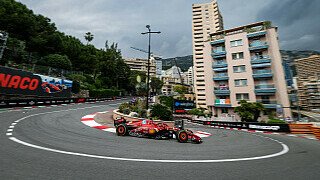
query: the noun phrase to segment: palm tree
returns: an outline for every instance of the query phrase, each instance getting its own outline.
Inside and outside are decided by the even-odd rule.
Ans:
[[[84,37],[85,37],[86,41],[87,41],[87,45],[94,39],[94,35],[92,34],[90,33],[92,32],[87,32]]]

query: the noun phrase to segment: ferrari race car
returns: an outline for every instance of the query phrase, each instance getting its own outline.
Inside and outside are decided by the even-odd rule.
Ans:
[[[178,121],[175,123],[175,127],[170,127],[165,123],[155,123],[154,121],[150,120],[140,120],[131,122],[127,122],[124,118],[121,118],[114,121],[114,125],[116,128],[116,134],[119,136],[125,136],[127,135],[137,137],[144,137],[153,138],[157,140],[164,139],[171,139],[176,138],[179,142],[183,143],[191,141],[193,143],[198,143],[196,144],[202,143],[202,138],[194,134],[191,130],[187,129],[184,129],[182,120]]]

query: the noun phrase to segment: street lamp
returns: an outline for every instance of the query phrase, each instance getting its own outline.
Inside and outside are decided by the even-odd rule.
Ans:
[[[147,111],[149,107],[149,101],[148,103],[149,95],[149,87],[150,71],[150,63],[151,49],[150,45],[151,39],[151,34],[159,34],[162,32],[158,31],[151,31],[150,25],[146,25],[146,28],[149,30],[146,32],[140,33],[144,35],[147,34],[149,35],[148,48],[148,56],[147,71],[147,91],[146,106]]]

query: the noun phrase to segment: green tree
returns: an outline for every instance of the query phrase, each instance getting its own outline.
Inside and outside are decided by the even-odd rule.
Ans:
[[[173,106],[174,100],[173,96],[160,96],[159,99],[161,104],[165,105],[166,106],[171,109],[173,109]]]
[[[174,91],[180,94],[180,98],[184,98],[184,94],[188,93],[188,87],[186,86],[181,85],[177,85],[173,87],[173,91]]]
[[[43,63],[44,63],[49,66],[56,68],[64,69],[68,70],[72,68],[72,66],[71,62],[68,58],[68,57],[64,55],[55,54],[51,54],[49,55],[44,57],[43,59]]]
[[[163,83],[159,78],[153,77],[151,79],[150,86],[153,94],[159,93],[160,92],[163,85]]]
[[[90,32],[87,32],[84,37],[85,37],[86,42],[87,40],[87,45],[94,39],[94,35]]]
[[[253,103],[245,101],[246,100],[241,100],[240,102],[240,106],[239,106],[235,108],[235,112],[237,112],[241,118],[241,121],[244,122],[257,122],[258,119],[260,115],[260,112],[264,110],[264,108],[262,104],[257,102],[253,102]]]
[[[204,110],[203,109],[193,108],[192,110],[188,111],[188,114],[199,116],[205,116]]]
[[[173,120],[172,111],[167,107],[163,105],[159,104],[155,104],[151,106],[151,112],[150,110],[151,116],[152,117],[158,117],[162,120],[166,121],[170,121]]]
[[[132,70],[131,72],[130,70],[130,74],[129,76],[127,85],[128,87],[128,91],[133,95],[137,95],[137,91],[136,87],[141,84],[138,83],[142,83],[137,81],[137,77],[140,76],[141,81],[142,79],[146,79],[146,73],[140,71]]]

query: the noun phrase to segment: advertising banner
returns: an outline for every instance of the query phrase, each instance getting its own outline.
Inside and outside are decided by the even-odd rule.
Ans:
[[[182,100],[176,100],[175,98],[174,103],[174,113],[179,114],[185,114],[187,111],[192,109],[195,108],[195,104],[194,101]]]
[[[46,76],[25,71],[6,67],[0,66],[0,94],[7,95],[25,95],[29,96],[48,97],[71,97],[72,81]]]
[[[270,124],[254,122],[233,122],[215,121],[195,121],[195,123],[203,124],[206,125],[217,126],[235,128],[247,129],[258,130],[266,131],[281,132],[290,132],[289,125],[287,124]]]

